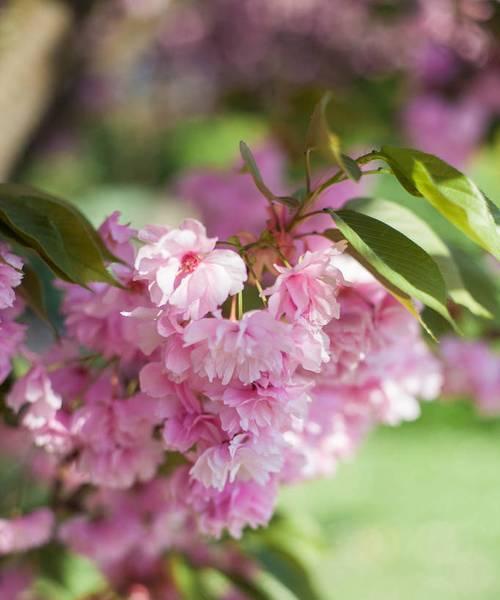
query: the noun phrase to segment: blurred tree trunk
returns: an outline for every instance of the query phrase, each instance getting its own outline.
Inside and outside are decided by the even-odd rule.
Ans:
[[[11,0],[0,8],[0,182],[7,179],[18,158],[24,150],[48,109],[55,91],[60,69],[57,59],[58,52],[68,39],[74,23],[74,15],[67,4],[58,0]]]

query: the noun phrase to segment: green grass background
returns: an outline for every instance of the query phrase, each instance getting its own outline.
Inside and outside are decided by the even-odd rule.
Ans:
[[[467,403],[451,404],[434,404],[425,406],[421,420],[395,428],[381,428],[371,436],[352,463],[342,465],[334,478],[307,483],[287,489],[282,497],[283,507],[311,515],[318,523],[327,545],[315,566],[318,584],[326,599],[357,600],[466,600],[499,600],[500,591],[500,421],[479,419]]]

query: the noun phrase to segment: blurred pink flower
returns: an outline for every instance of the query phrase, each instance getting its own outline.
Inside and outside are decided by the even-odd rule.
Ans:
[[[224,239],[243,231],[258,234],[264,228],[268,215],[268,202],[257,189],[250,174],[241,172],[241,160],[238,160],[232,170],[217,171],[208,169],[188,173],[181,178],[177,185],[178,196],[187,201],[198,211],[210,234]],[[285,155],[276,145],[269,143],[262,147],[258,147],[254,154],[262,176],[268,187],[277,195],[284,194],[287,188],[285,181]]]
[[[445,394],[456,396],[471,396],[480,411],[485,414],[500,414],[500,355],[490,348],[486,342],[462,340],[457,338],[448,338],[441,343],[441,356],[443,361],[445,382],[443,390]]]
[[[62,400],[60,396],[55,393],[52,387],[50,379],[44,367],[40,365],[36,365],[25,375],[17,380],[8,394],[6,400],[8,406],[17,413],[26,405],[26,409],[22,417],[23,424],[30,429],[38,429],[48,424],[54,417],[58,409],[62,408]]]
[[[465,99],[454,103],[434,94],[426,94],[415,98],[408,104],[403,115],[403,124],[411,143],[417,148],[437,155],[450,163],[459,167],[464,164],[476,148],[486,129],[488,121],[485,106],[480,103],[469,101]],[[435,135],[438,130],[440,135]]]
[[[51,537],[54,523],[54,515],[48,508],[41,508],[22,516],[9,519],[0,519],[0,555],[21,552],[43,545],[48,542]]]
[[[4,242],[0,242],[0,310],[14,306],[15,296],[14,288],[20,285],[23,276],[22,272],[23,262],[21,258],[15,255],[10,251],[10,247]]]

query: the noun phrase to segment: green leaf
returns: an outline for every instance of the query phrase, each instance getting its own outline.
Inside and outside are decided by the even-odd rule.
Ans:
[[[323,154],[326,158],[333,161],[347,177],[358,182],[362,175],[359,165],[351,158],[343,153],[339,136],[331,131],[328,122],[326,115],[326,110],[331,98],[331,94],[326,94],[317,104],[312,114],[306,138],[306,152],[313,150],[317,150]]]
[[[319,596],[313,584],[311,574],[302,562],[298,556],[279,540],[268,539],[264,548],[263,546],[255,555],[266,572],[270,574],[298,598],[301,600],[319,600]],[[288,542],[293,545],[293,538]]]
[[[423,197],[453,224],[478,245],[500,259],[500,239],[488,201],[473,181],[449,164],[434,156],[417,150],[384,146],[379,154],[389,165],[391,169],[400,182],[411,195]]]
[[[276,196],[266,185],[259,170],[254,157],[250,149],[245,142],[241,141],[240,144],[240,152],[244,163],[245,169],[251,176],[258,190],[271,202],[277,201],[292,208],[298,207],[300,203],[297,199],[291,196]]]
[[[176,591],[180,594],[180,597],[186,600],[216,600],[216,598],[204,581],[203,574],[200,568],[190,564],[187,559],[179,554],[171,554],[169,557],[169,567],[176,587]]]
[[[239,573],[230,571],[232,572],[224,572],[224,574],[233,586],[253,600],[274,600],[276,599],[272,596],[256,582],[255,582],[248,577],[246,577]]]
[[[354,159],[349,156],[345,154],[341,153],[340,155],[339,166],[347,176],[351,179],[355,181],[359,181],[362,176],[362,172],[358,164]]]
[[[321,600],[322,596],[316,588],[314,577],[314,568],[320,556],[320,546],[316,530],[312,533],[309,527],[305,528],[306,522],[302,520],[300,515],[286,516],[278,513],[266,529],[255,534],[247,534],[243,541],[243,548],[245,553],[255,558],[262,568],[264,573],[271,576],[300,600]]]
[[[34,583],[34,589],[38,597],[49,600],[74,600],[101,593],[108,588],[108,584],[96,565],[83,556],[69,552],[58,544],[53,543],[39,550],[35,555],[39,558],[39,576]]]
[[[43,285],[37,272],[29,264],[25,264],[23,268],[23,278],[21,284],[16,291],[18,291],[26,303],[38,317],[52,326],[49,315],[48,313]]]
[[[468,309],[477,316],[485,318],[492,318],[491,313],[474,298],[474,288],[467,289],[449,248],[428,224],[410,210],[396,203],[382,199],[365,198],[350,201],[349,208],[382,221],[391,225],[425,250],[434,260],[438,266],[445,281],[449,297],[456,303]]]
[[[275,196],[264,182],[257,165],[254,157],[250,149],[244,141],[240,141],[240,152],[246,169],[252,177],[256,186],[263,195],[271,201],[275,201]]]
[[[24,247],[34,250],[62,280],[85,285],[93,281],[101,281],[116,285],[118,284],[107,271],[105,261],[121,262],[108,251],[97,233],[85,217],[71,204],[27,186],[12,184],[0,184],[0,221],[16,241]]]
[[[399,299],[404,299],[407,307],[409,298],[414,298],[433,309],[455,326],[447,307],[446,285],[437,264],[420,246],[398,231],[385,223],[367,215],[349,210],[329,211],[340,231],[357,255],[358,260],[384,285]],[[323,234],[331,238],[330,230]]]
[[[433,338],[437,337],[439,339],[447,335],[451,335],[454,333],[450,323],[446,320],[440,315],[433,310],[426,306],[422,312],[422,320],[426,323],[427,327],[431,330],[433,334]]]
[[[305,598],[297,595],[272,574],[266,571],[261,571],[256,575],[254,585],[260,589],[261,593],[265,593],[271,600],[305,600]]]
[[[497,226],[499,226],[500,224],[500,208],[499,201],[495,201],[495,202],[482,192],[483,195],[486,200],[489,209],[492,215],[494,221]]]
[[[468,289],[474,290],[474,296],[493,316],[496,323],[500,323],[500,283],[499,279],[493,271],[487,269],[486,264],[475,256],[472,256],[461,249],[456,247],[451,247],[451,251],[455,262],[458,267],[460,274]]]
[[[417,309],[411,296],[405,293],[380,274],[352,245],[348,245],[345,252],[351,256],[362,265],[396,298],[412,315],[415,319],[419,321],[421,325],[432,338],[437,341],[433,331],[427,322],[423,319],[421,314]],[[339,229],[325,231],[323,235],[334,242],[344,241],[346,239]]]

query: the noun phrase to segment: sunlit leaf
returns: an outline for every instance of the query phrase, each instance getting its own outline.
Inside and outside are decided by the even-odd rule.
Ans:
[[[357,254],[361,263],[371,271],[390,291],[394,290],[396,297],[407,299],[415,299],[432,308],[453,324],[453,320],[448,311],[447,302],[446,285],[437,264],[423,249],[403,234],[385,223],[367,215],[349,210],[334,211],[329,210],[340,232]],[[331,233],[327,231],[324,235],[330,237]]]
[[[457,247],[452,247],[451,250],[453,257],[467,288],[474,291],[474,296],[493,316],[496,322],[500,322],[500,280],[492,271],[487,269],[486,264],[477,257],[470,255]]]
[[[75,600],[103,592],[108,586],[107,582],[96,565],[84,557],[67,551],[58,544],[54,543],[39,550],[36,554],[38,561],[40,575],[36,580],[34,586],[37,596],[46,600]]]
[[[249,577],[243,576],[242,574],[234,572],[227,572],[225,575],[235,588],[247,595],[247,596],[253,600],[277,600],[274,596],[270,595],[268,591],[260,586],[259,583],[255,582]]]
[[[244,552],[254,558],[262,568],[263,572],[271,576],[300,600],[324,600],[315,585],[314,566],[318,561],[320,553],[320,544],[317,537],[317,532],[312,533],[301,519],[300,515],[286,516],[278,513],[267,528],[257,534],[249,534],[243,541]]]
[[[390,201],[370,198],[366,198],[352,201],[348,207],[357,211],[387,223],[402,233],[425,250],[434,260],[438,266],[446,284],[448,294],[455,303],[467,308],[475,315],[486,318],[491,318],[491,314],[474,296],[474,288],[467,289],[450,250],[444,242],[427,223],[410,210],[400,205]]]
[[[500,259],[500,237],[488,201],[472,180],[450,165],[435,156],[415,150],[385,146],[380,153],[400,182],[411,195],[424,197],[428,201],[444,216],[474,242]]]
[[[357,181],[361,178],[362,174],[360,167],[353,159],[343,153],[340,137],[332,131],[329,126],[326,114],[326,110],[331,98],[331,94],[326,94],[317,104],[312,114],[306,138],[306,152],[316,150],[322,153],[326,158],[330,160],[342,170],[346,176],[355,181]]]
[[[216,600],[216,598],[204,582],[202,573],[200,569],[192,565],[182,556],[178,554],[173,554],[169,556],[169,567],[176,587],[181,597],[186,600]]]

